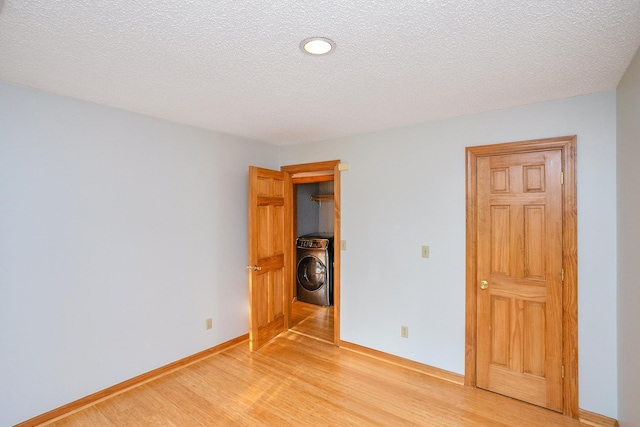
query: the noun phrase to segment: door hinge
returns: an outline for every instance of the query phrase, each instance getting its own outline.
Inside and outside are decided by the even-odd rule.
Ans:
[[[565,269],[561,269],[561,281],[564,282],[564,276],[565,278],[564,270]]]
[[[564,172],[561,172],[561,185],[565,184],[564,183]]]
[[[565,368],[563,364],[562,367],[561,371],[562,375],[562,378],[565,378]]]

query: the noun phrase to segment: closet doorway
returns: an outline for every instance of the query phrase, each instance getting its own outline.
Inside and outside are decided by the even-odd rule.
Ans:
[[[290,276],[290,288],[288,293],[291,297],[290,304],[289,329],[300,334],[335,344],[339,344],[340,294],[340,181],[339,160],[332,161],[285,166],[280,169],[290,176],[293,213],[291,214],[290,241],[295,243],[299,236],[317,233],[333,235],[333,262],[332,271],[333,305],[327,306],[313,304],[297,300],[297,276],[296,247],[292,247],[292,262],[289,270]]]

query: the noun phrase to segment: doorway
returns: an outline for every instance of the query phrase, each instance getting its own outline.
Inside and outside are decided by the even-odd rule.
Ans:
[[[313,233],[331,234],[333,238],[332,256],[333,264],[332,269],[333,305],[327,306],[312,304],[298,300],[296,296],[297,287],[296,266],[293,262],[290,270],[291,276],[289,293],[291,311],[289,329],[297,333],[335,344],[339,344],[340,286],[340,182],[339,160],[332,161],[285,166],[280,169],[290,175],[293,213],[290,230],[292,242],[296,242],[297,237]],[[295,254],[296,248],[292,248],[294,252],[292,259],[296,258]]]
[[[251,351],[256,351],[282,332],[291,328],[294,324],[292,320],[292,306],[295,301],[296,277],[296,224],[294,186],[307,183],[333,181],[333,231],[335,242],[340,242],[340,161],[333,161],[286,166],[277,171],[253,166],[249,167],[249,202],[248,206],[249,228],[248,278],[249,292],[249,343]],[[337,345],[340,341],[340,244],[333,246],[333,307],[330,313],[323,317],[318,315],[318,308],[304,318],[311,316],[322,321],[320,325],[325,332],[329,342]],[[295,324],[299,325],[301,321],[297,318]]]
[[[465,384],[503,394],[560,412],[574,418],[578,418],[577,368],[577,218],[575,167],[576,136],[467,148],[467,255]]]
[[[296,285],[292,300],[291,330],[297,333],[327,342],[333,343],[334,314],[333,297],[333,285],[334,205],[334,180],[326,181],[318,182],[293,183],[294,206],[294,226],[296,238]],[[311,249],[307,246],[316,244],[328,245],[328,249]]]

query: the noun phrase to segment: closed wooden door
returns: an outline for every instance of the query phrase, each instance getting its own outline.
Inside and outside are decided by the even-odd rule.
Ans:
[[[286,302],[288,298],[288,286],[286,286],[285,261],[285,242],[286,238],[285,225],[287,218],[287,198],[285,193],[290,186],[289,175],[283,172],[254,167],[250,167],[249,174],[249,261],[250,341],[250,348],[253,352],[286,329]]]
[[[563,411],[563,347],[562,236],[563,232],[562,187],[562,154],[560,150],[477,157],[477,386],[557,411]]]

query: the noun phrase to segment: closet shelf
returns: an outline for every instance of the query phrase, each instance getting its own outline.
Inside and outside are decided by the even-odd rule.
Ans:
[[[310,199],[313,201],[317,202],[328,201],[334,201],[334,194],[321,194],[317,195],[312,195]]]

